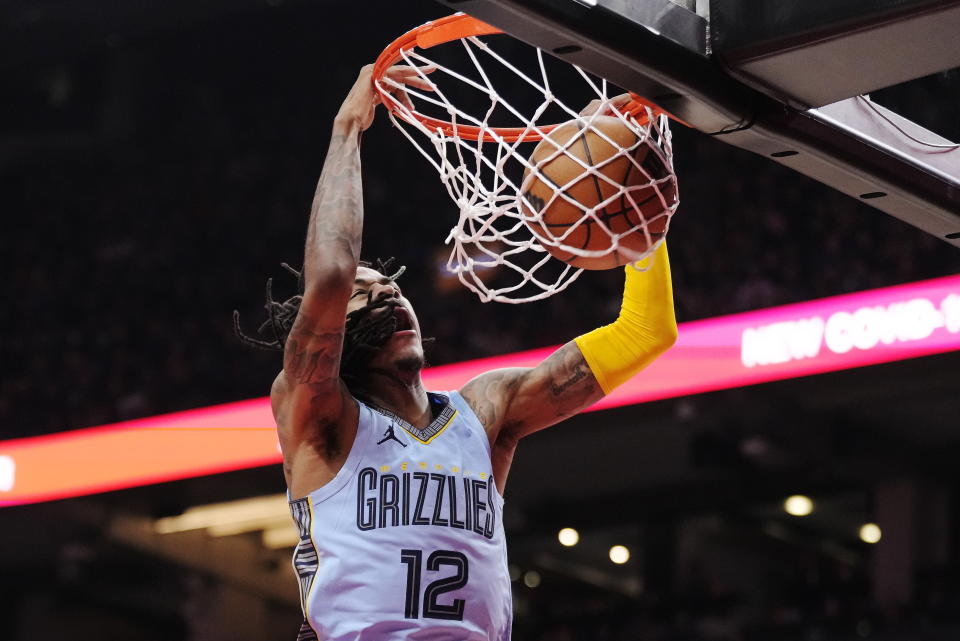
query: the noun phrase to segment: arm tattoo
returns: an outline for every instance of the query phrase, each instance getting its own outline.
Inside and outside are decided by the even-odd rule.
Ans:
[[[547,367],[546,380],[556,417],[565,417],[573,415],[603,396],[603,394],[582,354],[576,344],[571,342],[565,345],[547,359],[543,365]]]
[[[286,341],[284,360],[284,369],[288,377],[296,384],[309,383],[317,383],[336,378],[342,349],[344,327],[324,328],[313,327],[314,322],[301,309]]]
[[[603,393],[576,344],[571,342],[560,348],[536,368],[494,371],[480,377],[463,390],[464,397],[485,428],[497,430],[502,434],[507,432],[519,437],[550,425],[575,414],[602,397]]]
[[[310,273],[308,266],[315,266],[335,252],[341,252],[344,257],[355,262],[359,259],[363,218],[362,187],[359,152],[355,137],[335,134],[332,138],[322,173],[315,193],[307,235],[305,254],[305,269]]]
[[[490,428],[497,424],[502,417],[504,408],[504,398],[512,392],[518,382],[516,372],[491,372],[467,399],[472,409],[479,419],[484,428]]]
[[[362,189],[359,152],[356,137],[334,132],[313,202],[307,231],[303,274],[306,286],[310,285],[312,276],[327,267],[348,267],[351,262],[355,267],[359,258],[363,219]],[[293,383],[325,384],[337,378],[344,336],[343,312],[334,313],[329,308],[325,314],[316,313],[317,301],[313,302],[314,313],[306,305],[302,305],[286,340],[284,359],[284,368]],[[327,318],[332,315],[338,317],[336,322],[315,317]]]
[[[581,366],[577,366],[576,368],[565,381],[559,384],[555,381],[550,381],[550,390],[555,398],[561,395],[574,384],[586,377],[586,373]]]

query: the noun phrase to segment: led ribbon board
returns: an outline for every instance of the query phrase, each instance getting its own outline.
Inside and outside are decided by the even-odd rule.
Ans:
[[[591,411],[960,350],[960,274],[955,276],[680,324],[677,344],[634,379],[591,407]],[[280,456],[269,400],[262,398],[61,433],[0,442],[0,506],[39,502],[278,463]],[[556,348],[546,348],[425,369],[423,377],[428,390],[458,389],[473,376],[500,367],[535,366]]]

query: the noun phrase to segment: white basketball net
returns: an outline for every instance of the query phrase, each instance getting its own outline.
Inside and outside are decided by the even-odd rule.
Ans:
[[[460,213],[444,243],[452,246],[445,268],[484,301],[519,303],[542,299],[566,288],[583,270],[554,259],[544,247],[557,248],[578,257],[598,257],[616,252],[630,262],[642,260],[660,245],[678,203],[672,160],[671,134],[666,116],[647,109],[645,125],[612,109],[606,81],[594,79],[578,67],[573,67],[601,105],[592,115],[581,117],[578,112],[586,103],[570,108],[556,96],[548,78],[542,50],[533,48],[540,73],[537,79],[523,73],[479,38],[471,36],[449,44],[462,43],[477,72],[476,80],[435,62],[414,48],[400,52],[405,64],[420,68],[433,64],[438,69],[430,75],[420,72],[420,77],[435,86],[435,93],[405,86],[415,110],[395,101],[389,118],[435,168]],[[615,155],[594,167],[566,151],[579,137],[574,136],[538,163],[542,165],[563,153],[577,161],[584,172],[564,185],[558,185],[548,203],[533,207],[521,190],[523,169],[539,178],[543,175],[528,160],[536,142],[507,142],[492,128],[498,124],[489,122],[495,111],[519,122],[524,131],[542,133],[542,128],[557,121],[557,107],[563,115],[559,120],[578,120],[578,127],[588,128],[617,149]],[[644,179],[627,187],[617,184],[614,195],[588,209],[563,191],[587,175],[614,184],[599,169],[619,158],[627,158]],[[636,227],[616,233],[597,214],[614,199],[623,197],[636,209],[635,194],[643,189],[647,199],[653,188],[662,207],[652,216],[648,204]],[[542,96],[540,103],[524,114],[504,99],[481,64],[481,59],[509,71],[513,84],[520,78]],[[555,234],[541,224],[534,234],[529,224],[542,223],[541,213],[560,198],[584,211],[580,220]],[[567,238],[590,219],[610,238],[610,247],[592,251],[564,243]],[[637,141],[624,149],[592,124],[600,115],[614,115],[637,134]],[[453,105],[448,96],[462,91],[464,85],[487,96],[488,105],[472,104],[482,115],[475,117]],[[424,115],[423,109],[438,111],[454,125],[454,136],[426,127],[413,113]],[[658,155],[665,172],[656,177],[633,156],[644,145]],[[646,236],[645,250],[639,253],[621,245],[620,238],[638,231]],[[477,141],[456,136],[457,124],[479,126],[483,132]],[[400,85],[386,76],[376,83],[379,91]],[[554,122],[539,120],[551,108]]]

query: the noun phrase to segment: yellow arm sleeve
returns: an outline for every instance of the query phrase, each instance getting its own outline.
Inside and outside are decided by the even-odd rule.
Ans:
[[[629,265],[625,266],[626,273],[623,302],[619,316],[615,322],[578,337],[575,340],[592,372],[606,395],[631,378],[673,345],[678,334],[674,310],[670,269],[666,243],[663,243],[646,261],[652,261],[652,266],[642,273]]]

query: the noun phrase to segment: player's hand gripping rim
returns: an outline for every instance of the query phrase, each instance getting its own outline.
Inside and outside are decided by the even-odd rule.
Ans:
[[[372,79],[374,65],[368,64],[362,68],[356,81],[341,106],[335,120],[340,123],[357,125],[361,132],[367,130],[374,120],[376,106],[381,103],[381,97],[374,87]],[[413,110],[413,106],[403,86],[408,86],[427,91],[435,91],[433,85],[420,77],[420,74],[429,74],[436,70],[435,66],[414,67],[406,65],[395,65],[385,71],[381,87],[409,109]]]

